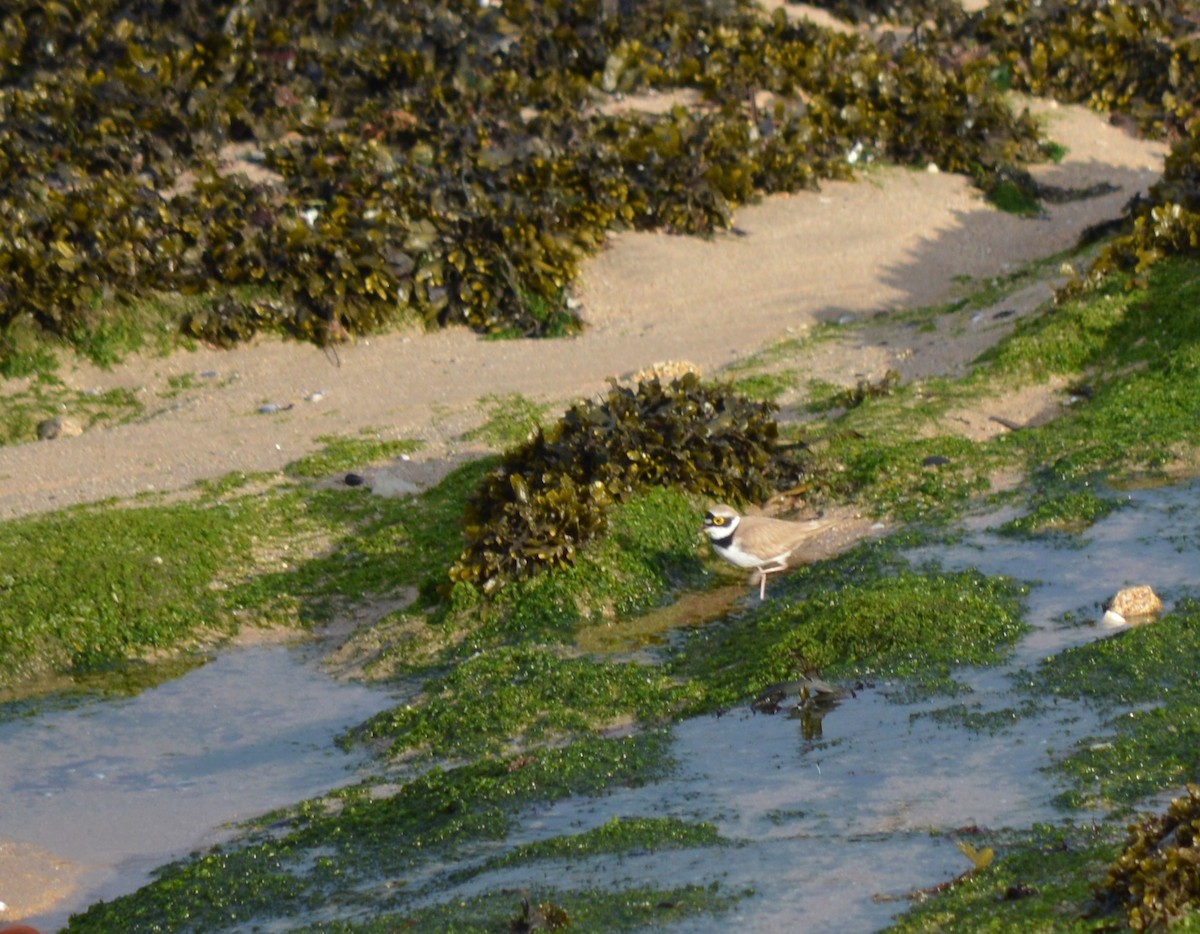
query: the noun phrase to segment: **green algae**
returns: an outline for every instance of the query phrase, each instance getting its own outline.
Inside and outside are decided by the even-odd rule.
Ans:
[[[283,470],[286,475],[299,478],[320,478],[351,469],[358,469],[419,451],[423,446],[423,442],[410,439],[383,439],[381,432],[368,428],[362,430],[359,437],[350,437],[327,435],[316,438],[322,445],[322,449],[287,465]]]
[[[1159,621],[1063,652],[1046,660],[1030,678],[1027,686],[1034,694],[1087,701],[1107,716],[1104,734],[1087,738],[1055,762],[1053,769],[1068,785],[1061,798],[1067,806],[1111,809],[1123,814],[1147,796],[1192,779],[1200,768],[1200,727],[1194,713],[1200,706],[1200,692],[1192,675],[1200,661],[1200,603],[1186,598]]]
[[[300,806],[248,838],[163,867],[152,884],[132,894],[94,905],[72,918],[67,930],[75,934],[120,930],[129,934],[182,930],[217,930],[235,928],[252,920],[297,919],[327,903],[333,888],[342,908],[367,908],[377,915],[427,888],[404,880],[433,861],[452,857],[462,845],[481,839],[503,840],[524,807],[573,795],[594,793],[617,784],[639,784],[652,779],[667,765],[665,736],[651,731],[632,738],[583,740],[566,747],[503,760],[485,759],[451,769],[436,768],[394,787],[358,786]]]
[[[798,385],[799,373],[791,368],[773,372],[755,373],[735,379],[732,385],[739,394],[758,401],[769,401],[774,400],[794,389]]]
[[[3,405],[0,409],[0,444],[14,444],[37,440],[39,423],[49,418],[65,416],[74,419],[83,430],[126,423],[142,415],[146,407],[131,390],[119,388],[92,392],[69,389],[53,376],[42,376],[31,381],[23,391],[8,393],[1,397]]]
[[[1041,705],[1037,701],[1029,700],[1019,706],[988,710],[980,709],[978,704],[958,703],[912,714],[910,720],[925,716],[938,723],[954,725],[979,733],[985,733],[992,736],[1011,731],[1019,726],[1023,719],[1042,710]]]
[[[974,571],[950,573],[935,569],[909,570],[888,544],[861,545],[842,556],[797,570],[777,585],[776,599],[727,615],[725,623],[687,632],[669,668],[703,686],[702,710],[749,701],[762,687],[819,671],[826,677],[843,680],[885,678],[903,679],[942,693],[954,667],[997,663],[1026,628],[1021,619],[1021,588],[1008,579],[989,578]]]
[[[547,649],[538,647],[500,648],[471,656],[442,676],[426,683],[422,698],[369,720],[358,734],[362,740],[387,740],[392,755],[408,749],[426,749],[434,756],[451,759],[500,753],[507,748],[526,749],[569,740],[615,726],[625,727],[663,720],[678,702],[673,696],[677,690],[663,674],[639,664],[594,661],[586,658],[565,658]]]
[[[983,870],[973,872],[911,909],[886,930],[895,934],[931,934],[943,931],[976,932],[1081,932],[1113,930],[1111,918],[1089,918],[1095,881],[1118,852],[1118,832],[1105,827],[1064,824],[1055,826],[1037,825],[1027,832],[984,833],[984,841],[997,850],[997,858]]]
[[[674,849],[716,845],[730,842],[719,834],[714,826],[706,822],[691,823],[672,818],[631,818],[613,817],[603,825],[580,834],[552,838],[517,847],[497,859],[487,862],[480,870],[485,871],[523,861],[581,858],[598,854],[620,853],[637,850],[653,852],[664,849]]]
[[[1021,373],[1029,380],[1050,372],[1085,378],[1076,402],[1051,424],[1014,433],[998,444],[1017,449],[1034,469],[1043,468],[1058,478],[1077,481],[1103,469],[1111,476],[1165,475],[1200,444],[1200,426],[1191,415],[1200,403],[1200,382],[1193,378],[1200,360],[1200,267],[1192,260],[1167,260],[1153,267],[1142,286],[1127,288],[1131,280],[1115,275],[1106,289],[1085,301],[1072,299],[1018,329],[1011,339],[983,358],[999,374]]]
[[[458,650],[462,656],[494,646],[535,642],[570,643],[582,628],[631,617],[660,606],[680,589],[702,585],[710,576],[699,558],[698,533],[702,512],[694,498],[669,487],[658,487],[637,495],[612,510],[607,534],[581,551],[575,563],[501,588],[493,598],[483,601],[472,588],[457,584],[450,592],[449,606],[437,616],[439,626],[468,631]]]
[[[507,448],[524,441],[545,423],[549,405],[538,403],[518,393],[484,395],[479,401],[486,414],[485,421],[479,426],[464,433],[463,438],[470,441],[480,440],[497,449]]]
[[[268,522],[256,508],[239,503],[200,509],[186,505],[133,507],[125,509],[81,508],[0,523],[0,594],[0,686],[48,673],[81,673],[117,666],[129,658],[172,648],[205,630],[230,633],[236,625],[214,584],[228,580],[231,569],[253,565],[253,537]]]
[[[1110,496],[1100,496],[1091,488],[1056,490],[1057,483],[1039,487],[1029,499],[1031,507],[1027,513],[1002,524],[998,530],[999,534],[1032,538],[1050,535],[1062,535],[1082,532],[1118,508],[1120,503]]]
[[[722,893],[717,887],[692,885],[666,889],[643,885],[617,891],[536,889],[522,893],[497,892],[407,912],[392,914],[359,923],[335,922],[297,928],[295,934],[385,934],[408,929],[449,934],[493,934],[497,931],[521,931],[562,929],[600,934],[607,932],[633,931],[675,923],[685,923],[689,917],[718,915],[736,905],[739,896]]]

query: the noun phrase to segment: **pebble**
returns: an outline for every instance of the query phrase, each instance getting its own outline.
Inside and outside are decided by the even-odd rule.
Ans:
[[[274,403],[267,403],[260,406],[258,410],[259,414],[274,414],[280,412],[289,410],[293,408],[293,404],[289,403],[285,405]]]
[[[65,416],[56,416],[39,422],[36,429],[39,440],[52,440],[62,437],[72,437],[81,435],[83,431],[82,425],[75,419]]]
[[[344,483],[348,486],[353,487],[362,486],[365,482],[365,478],[359,474],[353,473],[347,473],[344,479]]]
[[[1106,612],[1121,616],[1126,622],[1131,618],[1155,616],[1162,611],[1162,601],[1149,585],[1139,585],[1121,589],[1106,605]]]

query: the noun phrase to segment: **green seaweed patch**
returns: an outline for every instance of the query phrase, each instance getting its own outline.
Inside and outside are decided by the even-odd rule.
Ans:
[[[921,711],[910,715],[910,719],[926,717],[937,723],[953,725],[979,733],[993,736],[1010,731],[1020,723],[1022,719],[1038,713],[1042,710],[1042,705],[1037,701],[1030,699],[1018,706],[986,710],[977,704],[958,703],[926,711]]]
[[[260,504],[246,501],[200,507],[182,504],[126,508],[81,508],[0,523],[0,682],[8,684],[47,673],[82,673],[122,665],[127,659],[170,650],[204,632],[228,632],[236,627],[220,588],[255,563],[254,537],[269,530],[272,519]]]
[[[294,928],[295,934],[334,934],[385,934],[408,929],[437,934],[494,934],[499,931],[523,932],[559,929],[584,932],[640,931],[664,925],[685,923],[690,917],[718,915],[733,908],[740,896],[723,892],[715,883],[708,886],[689,885],[673,888],[638,886],[614,890],[534,888],[523,893],[508,891],[493,892],[400,913],[391,914],[361,922],[339,922]]]
[[[358,469],[419,451],[424,445],[422,441],[411,439],[383,439],[375,429],[364,429],[358,437],[326,435],[316,438],[322,445],[322,450],[285,465],[284,474],[298,478],[322,478],[351,469]]]
[[[269,827],[233,842],[164,866],[153,881],[134,893],[94,905],[71,918],[67,930],[73,934],[104,934],[116,930],[134,934],[203,929],[209,931],[240,929],[250,922],[292,919],[295,928],[313,911],[377,916],[425,887],[404,885],[405,877],[475,841],[503,839],[526,806],[574,795],[596,794],[615,785],[635,785],[660,777],[667,765],[667,735],[651,731],[632,738],[582,740],[564,748],[542,750],[537,756],[476,762],[453,769],[435,768],[392,789],[359,785],[301,805]],[[338,898],[331,902],[329,892],[336,886]]]
[[[401,584],[420,589],[419,610],[391,618],[354,640],[372,654],[371,676],[437,673],[439,667],[498,646],[572,642],[581,627],[606,625],[658,607],[681,588],[702,585],[711,575],[697,556],[700,514],[694,501],[673,489],[654,488],[613,509],[609,534],[582,550],[576,564],[509,585],[488,601],[467,583],[456,584],[444,600],[440,594],[441,576],[459,550],[452,532],[461,522],[462,506],[471,489],[495,461],[479,461],[464,466],[423,495],[399,501],[376,502],[347,491],[323,491],[309,499],[310,514],[319,509],[329,522],[345,522],[334,548],[285,573],[262,575],[244,585],[239,599],[251,606],[302,596],[307,617],[326,617],[349,596],[386,594]]]
[[[1200,362],[1200,264],[1190,259],[1174,259],[1154,266],[1140,287],[1125,289],[1129,277],[1114,275],[1106,291],[1061,303],[1052,313],[1019,324],[1013,337],[982,358],[999,374],[1017,372],[1031,377],[1041,372],[1087,376],[1071,391],[1075,401],[1054,422],[1000,436],[992,445],[1025,458],[1031,469],[1045,472],[1044,480],[1078,485],[1102,470],[1118,476],[1161,476],[1193,464],[1200,441],[1200,425],[1191,415],[1200,405],[1200,382],[1192,377]]]
[[[1190,779],[1200,770],[1200,727],[1193,713],[1200,705],[1200,690],[1191,674],[1200,662],[1200,605],[1193,599],[1179,601],[1174,611],[1154,623],[1065,651],[1045,661],[1028,681],[1029,689],[1037,694],[1087,701],[1108,714],[1107,733],[1087,738],[1051,768],[1070,786],[1060,797],[1063,804],[1073,807],[1109,807],[1123,812],[1143,798]]]
[[[504,395],[489,394],[482,397],[479,402],[486,410],[486,419],[483,424],[462,434],[465,440],[480,440],[496,448],[502,449],[522,443],[544,425],[549,405],[537,403],[517,392]]]
[[[897,421],[879,430],[857,429],[853,419],[839,418],[823,440],[809,439],[814,458],[810,470],[816,487],[826,495],[859,503],[878,516],[888,515],[903,521],[945,522],[952,518],[955,511],[990,488],[990,472],[999,459],[991,450],[962,437],[945,435],[913,439],[911,422],[922,417],[901,404],[889,409],[886,418]],[[909,418],[908,429],[902,432],[900,422]]]
[[[660,606],[675,591],[702,584],[710,577],[698,555],[698,533],[702,516],[693,500],[677,490],[661,486],[636,495],[613,509],[607,535],[583,548],[572,566],[558,568],[503,588],[490,603],[467,602],[464,615],[478,633],[464,643],[464,650],[475,650],[491,643],[536,639],[569,642],[583,626],[601,626]],[[452,619],[463,620],[462,610]]]
[[[470,657],[426,685],[421,699],[376,716],[353,733],[357,739],[385,742],[392,756],[411,750],[423,750],[434,756],[447,759],[497,754],[518,749],[528,750],[606,729],[624,728],[666,718],[677,704],[676,689],[661,671],[639,664],[564,657],[548,648],[534,646],[514,648],[504,647]]]
[[[991,578],[973,570],[950,573],[934,569],[909,570],[897,556],[876,543],[857,548],[838,558],[796,570],[779,584],[775,598],[760,606],[748,607],[713,625],[686,633],[678,657],[669,663],[670,670],[698,681],[703,687],[702,709],[742,703],[767,685],[818,671],[833,679],[894,678],[941,688],[957,666],[995,664],[1003,660],[1016,640],[1029,627],[1022,621],[1023,589],[1008,578]]]
[[[961,932],[1080,932],[1113,931],[1112,918],[1092,918],[1094,884],[1119,850],[1118,834],[1104,825],[1067,825],[1036,825],[1029,831],[1016,834],[992,834],[989,842],[999,854],[987,867],[973,872],[929,898],[920,900],[887,929],[894,934],[929,934],[951,930]]]
[[[1091,488],[1052,492],[1043,486],[1032,496],[1032,507],[1026,514],[1003,523],[997,530],[999,534],[1013,537],[1034,538],[1050,535],[1072,535],[1082,532],[1120,507],[1122,503],[1113,497],[1099,495]]]
[[[798,372],[792,368],[777,371],[756,373],[736,378],[732,385],[734,390],[747,398],[760,401],[771,401],[793,390],[798,385]]]
[[[481,458],[454,469],[433,488],[413,497],[390,498],[367,495],[360,489],[292,489],[276,495],[276,511],[294,517],[293,522],[321,532],[321,546],[306,553],[294,551],[285,568],[263,570],[232,587],[230,598],[236,605],[262,613],[300,600],[304,622],[324,622],[348,600],[391,595],[403,587],[415,588],[425,597],[425,606],[437,601],[436,590],[459,549],[456,533],[461,527],[461,517],[468,495],[495,461]]]
[[[455,882],[513,865],[526,865],[535,861],[571,861],[598,855],[655,852],[670,850],[725,845],[729,843],[709,822],[691,823],[674,818],[614,817],[604,824],[581,833],[550,838],[518,846],[471,869],[454,874]]]
[[[1,397],[3,404],[0,408],[0,444],[14,444],[37,440],[39,423],[47,419],[64,416],[74,419],[83,430],[105,424],[112,425],[125,423],[143,414],[145,406],[130,389],[120,388],[94,392],[69,389],[54,378],[44,376],[33,381],[24,391],[5,394]]]
[[[1107,287],[1090,294],[1084,299],[1061,302],[1052,313],[1019,320],[1012,335],[982,355],[980,361],[990,364],[994,371],[1042,378],[1050,374],[1076,374],[1102,364],[1112,370],[1144,359],[1162,349],[1147,341],[1137,342],[1139,335],[1149,339],[1154,331],[1161,331],[1164,321],[1149,322],[1135,312],[1139,300],[1147,299],[1145,291],[1130,293],[1124,290],[1122,278],[1114,277],[1107,283]],[[1139,349],[1138,357],[1130,358]]]

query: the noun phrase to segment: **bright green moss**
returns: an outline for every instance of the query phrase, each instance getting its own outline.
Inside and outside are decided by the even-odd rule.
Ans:
[[[1102,807],[1123,812],[1147,795],[1192,779],[1200,770],[1200,725],[1194,713],[1200,708],[1200,690],[1192,674],[1200,664],[1200,604],[1187,599],[1160,620],[1064,652],[1046,660],[1030,680],[1028,688],[1038,696],[1048,695],[1088,701],[1108,715],[1104,734],[1086,739],[1053,766],[1069,787],[1062,795],[1064,804],[1075,807]]]
[[[199,508],[189,505],[77,509],[0,523],[0,684],[51,672],[85,672],[122,663],[128,657],[174,647],[202,629],[228,631],[234,625],[215,583],[227,582],[235,570],[253,566],[253,537],[270,524],[257,505],[246,501]]]
[[[614,890],[563,890],[538,888],[520,896],[511,892],[495,892],[408,912],[384,916],[360,923],[338,922],[298,928],[294,934],[389,934],[407,928],[435,934],[493,934],[498,931],[528,931],[561,929],[594,934],[644,930],[665,925],[686,925],[688,917],[718,914],[731,908],[738,899],[714,886],[691,886],[667,889],[644,885]]]
[[[815,671],[834,679],[891,677],[935,684],[946,679],[957,665],[995,664],[1026,628],[1021,619],[1021,590],[1010,580],[985,577],[977,572],[910,571],[898,566],[885,570],[892,560],[876,545],[862,546],[839,558],[795,571],[775,589],[774,598],[731,615],[727,623],[689,632],[682,652],[671,664],[676,672],[696,679],[704,688],[704,705],[720,706],[743,702],[765,686]]]
[[[248,923],[297,919],[329,903],[331,888],[336,887],[339,906],[376,916],[395,907],[390,887],[378,885],[453,854],[458,846],[478,839],[502,839],[522,807],[571,795],[595,793],[613,783],[639,784],[660,774],[665,764],[665,737],[650,732],[635,738],[579,741],[566,748],[539,750],[537,755],[504,760],[484,760],[452,769],[435,769],[384,793],[365,786],[335,793],[336,807],[319,800],[298,806],[279,833],[266,833],[173,863],[159,871],[156,879],[138,892],[96,905],[73,917],[67,929],[72,934],[160,934],[165,931],[230,929]],[[399,899],[418,894],[425,886],[411,893],[399,888]],[[287,929],[306,923],[294,921]]]
[[[964,932],[1062,934],[1113,930],[1111,918],[1086,917],[1094,908],[1092,899],[1095,883],[1118,850],[1117,834],[1105,828],[1064,826],[1060,827],[1036,826],[1028,834],[998,835],[987,841],[999,854],[990,866],[947,888],[936,897],[914,906],[886,930],[895,934],[933,934],[946,931]]]
[[[1112,498],[1099,496],[1093,489],[1070,490],[1064,493],[1055,493],[1052,483],[1049,489],[1043,488],[1040,494],[1032,497],[1032,507],[1029,512],[1000,526],[999,531],[1003,535],[1035,537],[1040,535],[1081,532],[1112,512],[1120,504]]]
[[[661,672],[640,664],[595,661],[585,658],[565,658],[547,649],[533,647],[517,649],[502,648],[470,657],[427,685],[422,699],[374,717],[360,732],[364,740],[386,740],[393,755],[409,749],[426,750],[437,757],[457,758],[496,754],[510,748],[531,748],[595,732],[602,727],[663,718],[670,710],[675,689]]]
[[[534,402],[517,392],[504,395],[485,395],[479,402],[486,411],[486,418],[483,424],[463,434],[465,440],[480,440],[500,450],[523,442],[545,422],[549,406]]]
[[[396,458],[401,455],[414,453],[424,446],[422,442],[409,439],[384,440],[374,429],[364,429],[362,433],[365,437],[322,436],[317,439],[324,446],[321,450],[289,464],[283,469],[286,475],[301,478],[316,478],[325,477],[354,468],[361,468]]]

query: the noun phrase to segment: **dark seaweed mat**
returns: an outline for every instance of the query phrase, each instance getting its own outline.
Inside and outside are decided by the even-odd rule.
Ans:
[[[1028,117],[1012,115],[987,77],[966,76],[912,45],[883,51],[869,42],[757,14],[747,3],[650,0],[624,8],[606,2],[377,2],[132,2],[8,3],[0,30],[0,328],[22,319],[66,335],[111,313],[115,300],[175,290],[209,297],[182,325],[193,335],[228,344],[271,326],[322,342],[383,327],[403,313],[436,325],[462,322],[482,332],[545,335],[575,328],[565,300],[579,263],[611,229],[637,227],[703,234],[728,225],[732,209],[763,191],[792,191],[850,171],[843,156],[857,143],[879,157],[974,172],[1038,156],[1036,129]],[[694,87],[708,103],[659,115],[605,116],[594,107],[614,93],[669,87]],[[246,143],[277,176],[264,183],[219,167],[218,156],[234,142]],[[764,113],[749,103],[757,90],[778,95]]]
[[[17,2],[0,20],[0,362],[10,350],[8,326],[23,320],[68,337],[105,319],[121,300],[171,290],[202,296],[181,323],[186,333],[224,345],[245,339],[261,328],[281,329],[323,343],[414,316],[432,327],[459,322],[486,333],[550,335],[578,327],[566,301],[579,264],[612,229],[635,228],[705,234],[729,225],[732,209],[763,192],[793,191],[848,172],[847,152],[969,173],[988,192],[1022,179],[1019,163],[1040,157],[1035,124],[1004,105],[1001,88],[1009,85],[1130,110],[1146,128],[1178,133],[1196,101],[1196,49],[1188,6],[1179,3],[1003,2],[965,19],[929,5],[935,19],[905,41],[842,35],[755,11],[745,0],[680,0],[545,2],[283,2]],[[704,103],[663,114],[604,115],[596,106],[616,94],[679,87],[695,89]],[[256,181],[219,164],[230,143],[241,143],[275,174]]]
[[[791,450],[779,444],[773,404],[747,400],[727,387],[705,385],[692,374],[663,385],[657,378],[631,388],[614,384],[604,399],[576,404],[553,426],[505,453],[500,466],[486,476],[467,504],[464,527],[467,545],[449,575],[490,593],[505,581],[528,577],[544,569],[571,565],[579,548],[606,530],[610,507],[654,486],[676,487],[725,501],[761,500],[780,485],[796,484],[804,468]]]

